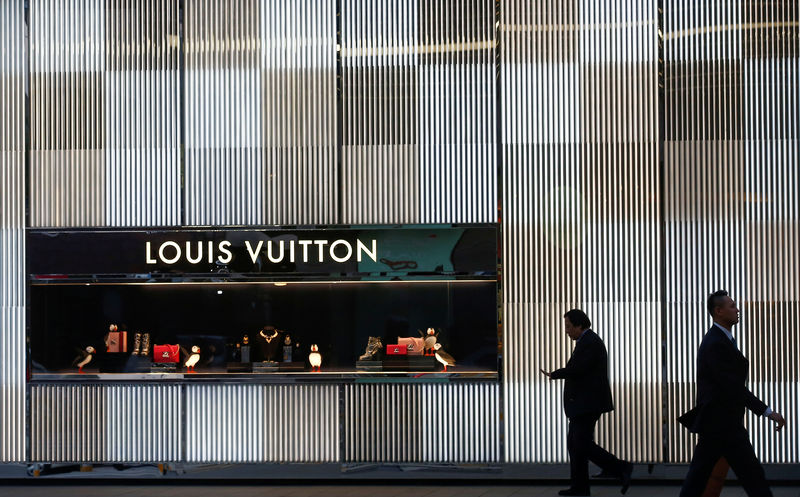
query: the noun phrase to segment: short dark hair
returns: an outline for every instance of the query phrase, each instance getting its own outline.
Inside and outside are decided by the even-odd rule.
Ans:
[[[707,301],[707,305],[709,314],[713,317],[714,315],[714,309],[721,306],[723,301],[725,297],[729,295],[727,291],[723,290],[719,290],[710,294]]]
[[[563,317],[567,318],[574,326],[578,326],[584,329],[587,329],[591,327],[591,322],[589,318],[582,310],[576,309],[572,309],[565,313]]]

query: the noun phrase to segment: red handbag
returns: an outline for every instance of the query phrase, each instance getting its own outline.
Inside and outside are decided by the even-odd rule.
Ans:
[[[387,345],[386,350],[387,355],[408,355],[407,345],[402,345],[394,344],[392,345]]]
[[[171,345],[168,344],[164,345],[154,345],[153,362],[158,363],[175,363],[179,362],[179,345]]]

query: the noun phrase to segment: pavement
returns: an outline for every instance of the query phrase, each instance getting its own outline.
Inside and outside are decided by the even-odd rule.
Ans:
[[[360,485],[272,485],[205,483],[201,485],[187,484],[163,484],[123,485],[102,483],[57,485],[52,480],[21,485],[13,484],[0,484],[0,495],[11,497],[43,497],[59,496],[68,497],[133,496],[156,497],[248,497],[252,496],[283,497],[497,497],[524,497],[555,496],[563,486],[517,485],[476,483],[469,485],[437,485],[428,483],[417,485],[366,484]],[[678,496],[680,488],[676,485],[633,485],[625,497],[669,497]],[[800,497],[800,486],[773,486],[774,497]],[[592,488],[592,496],[620,496],[618,485],[597,485]],[[745,497],[745,493],[739,486],[726,486],[720,497]]]

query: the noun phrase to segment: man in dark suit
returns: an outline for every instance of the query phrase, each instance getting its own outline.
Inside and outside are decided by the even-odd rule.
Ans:
[[[749,496],[772,496],[763,469],[756,456],[743,423],[745,408],[769,418],[777,423],[776,431],[781,429],[785,423],[783,417],[769,408],[747,389],[748,361],[739,350],[731,330],[739,321],[739,310],[727,292],[721,290],[709,295],[707,306],[714,323],[701,342],[697,359],[697,394],[696,407],[679,418],[680,422],[699,436],[692,461],[680,495],[684,497],[701,496],[717,460],[724,456]]]
[[[569,337],[577,342],[566,367],[550,372],[539,370],[550,379],[564,379],[564,411],[569,420],[567,443],[570,459],[571,488],[560,491],[558,495],[579,496],[590,496],[588,462],[591,461],[600,467],[604,473],[618,477],[622,482],[621,493],[625,493],[629,486],[633,467],[631,463],[618,459],[594,442],[594,432],[595,426],[601,415],[614,409],[607,371],[607,352],[603,342],[591,329],[591,323],[587,315],[582,310],[574,309],[564,314],[565,330]]]

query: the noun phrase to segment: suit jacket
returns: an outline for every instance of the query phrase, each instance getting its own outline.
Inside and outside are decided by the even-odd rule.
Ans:
[[[693,433],[708,434],[728,434],[731,429],[743,426],[744,411],[745,406],[759,416],[764,413],[767,406],[753,394],[746,386],[748,371],[748,361],[719,327],[713,325],[702,340],[697,357],[697,394],[696,407],[680,417],[679,421]]]
[[[570,358],[565,367],[552,372],[551,379],[565,379],[564,390],[564,411],[568,418],[589,414],[600,414],[614,409],[607,371],[607,351],[601,338],[590,329],[577,342]]]

